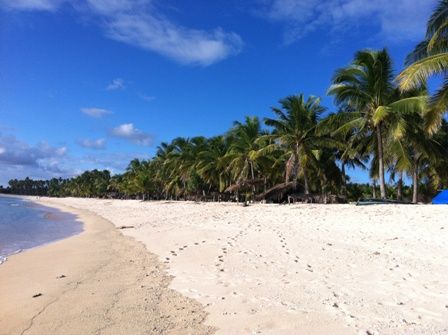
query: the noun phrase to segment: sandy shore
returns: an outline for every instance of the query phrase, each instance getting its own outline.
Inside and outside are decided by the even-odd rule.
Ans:
[[[178,292],[201,303],[209,314],[204,323],[218,329],[216,334],[448,334],[448,206],[423,206],[395,205],[357,207],[350,205],[255,205],[247,207],[222,203],[160,202],[78,199],[41,199],[42,204],[59,204],[90,211],[109,220],[117,226],[126,225],[135,227],[119,231],[140,241],[166,265],[170,274],[175,277],[168,286]],[[15,275],[22,281],[17,287],[28,287],[22,299],[29,303],[31,294],[45,289],[40,287],[28,288],[31,283],[25,280],[23,273]],[[132,281],[120,266],[129,266],[129,262],[123,261],[103,284],[114,285],[117,273]],[[53,269],[49,276],[55,284],[61,281],[53,279],[66,269]],[[149,256],[140,248],[131,259],[135,261]],[[122,312],[127,314],[122,327],[135,316],[124,306]],[[96,320],[96,305],[91,305],[87,315]],[[75,292],[69,294],[72,304],[77,305],[80,300]],[[120,249],[121,243],[132,244],[129,240],[123,240],[113,246]],[[142,292],[124,301],[140,298],[146,293]],[[13,265],[24,254],[18,256],[7,265]],[[71,310],[71,315],[78,315],[82,310]],[[124,245],[116,254],[127,252]],[[150,280],[145,285],[158,286]],[[91,242],[103,243],[92,237]],[[3,275],[0,288],[6,279]],[[44,312],[51,314],[48,308]]]
[[[212,328],[202,325],[206,314],[200,304],[169,288],[171,279],[166,273],[166,267],[157,260],[157,256],[149,253],[142,244],[119,233],[111,223],[96,215],[81,209],[68,208],[63,201],[56,202],[45,200],[44,204],[75,213],[84,223],[85,231],[78,235],[44,246],[32,249],[10,257],[8,261],[0,266],[0,334],[177,334],[211,334]]]

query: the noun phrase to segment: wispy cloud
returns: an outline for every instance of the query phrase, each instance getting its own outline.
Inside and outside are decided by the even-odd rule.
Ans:
[[[105,149],[106,145],[106,141],[104,138],[100,138],[100,139],[93,140],[89,139],[83,139],[78,141],[78,143],[81,147],[91,149],[95,149],[99,150],[101,149]]]
[[[413,0],[305,0],[258,0],[262,7],[254,12],[271,21],[285,24],[285,43],[291,43],[314,31],[321,30],[336,32],[342,30],[348,30],[354,27],[369,26],[376,28],[378,36],[391,42],[416,41],[424,36],[426,21],[438,0],[417,1]]]
[[[110,110],[100,108],[90,107],[88,108],[81,108],[80,112],[81,111],[84,114],[88,115],[90,117],[97,118],[101,118],[112,113]]]
[[[148,102],[150,102],[156,99],[156,98],[157,97],[148,95],[141,93],[138,94],[140,98]]]
[[[62,3],[67,0],[0,0],[0,5],[6,8],[16,10],[32,10],[51,11],[55,11]]]
[[[114,15],[108,23],[106,29],[106,35],[110,38],[148,50],[154,51],[170,58],[182,64],[194,64],[207,66],[240,52],[243,44],[241,38],[236,33],[228,33],[220,28],[210,32],[201,30],[189,29],[175,24],[165,19],[155,17],[149,14],[121,14]]]
[[[118,90],[123,89],[125,88],[125,84],[124,80],[120,78],[116,78],[111,81],[106,88],[108,90]]]
[[[156,5],[154,0],[80,0],[75,7],[80,10],[84,10],[96,17],[96,21],[103,27],[105,35],[109,38],[165,56],[182,64],[189,64],[207,66],[239,53],[243,45],[241,37],[233,32],[227,32],[219,27],[212,30],[204,30],[187,27],[179,24],[166,17],[161,11],[162,5],[161,1]],[[0,0],[0,4],[4,7],[20,10],[44,10],[55,11],[63,2],[72,3],[68,0]]]
[[[144,146],[151,146],[153,142],[153,136],[148,133],[146,133],[135,127],[133,123],[129,123],[125,124],[122,124],[110,130],[110,135],[114,137],[121,138],[125,139],[139,145]]]

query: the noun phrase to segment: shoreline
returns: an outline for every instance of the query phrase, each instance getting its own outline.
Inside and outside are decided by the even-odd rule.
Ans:
[[[37,202],[40,199],[30,196],[8,195],[0,194],[0,198],[16,198],[22,201],[27,201],[26,207],[38,207],[46,220],[55,221],[60,221],[60,224],[66,224],[68,221],[71,226],[73,231],[61,237],[60,236],[46,241],[40,241],[40,244],[20,248],[8,253],[0,255],[0,265],[6,262],[12,256],[54,243],[80,234],[84,232],[84,222],[79,220],[78,216],[68,210],[63,210],[59,208],[45,205]],[[80,227],[79,231],[76,229]]]
[[[213,328],[202,325],[206,315],[199,303],[182,295],[168,287],[172,279],[167,275],[165,266],[139,242],[120,233],[111,222],[89,211],[53,202],[49,199],[42,200],[22,197],[35,203],[58,209],[76,215],[83,224],[83,231],[79,234],[38,246],[10,256],[0,267],[0,334],[33,334],[56,333],[64,334],[97,333],[123,334],[144,332],[174,334],[212,334]]]

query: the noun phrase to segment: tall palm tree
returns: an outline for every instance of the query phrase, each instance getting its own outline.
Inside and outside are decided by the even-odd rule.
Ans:
[[[337,71],[333,78],[333,85],[328,89],[328,94],[334,96],[337,104],[349,111],[347,123],[341,128],[345,130],[351,128],[364,132],[366,136],[375,135],[376,149],[374,156],[378,165],[378,176],[380,187],[381,198],[386,198],[386,189],[384,173],[385,169],[384,160],[384,134],[388,124],[388,119],[393,117],[397,113],[409,112],[423,109],[426,103],[426,97],[413,97],[397,100],[394,93],[392,63],[391,59],[387,51],[384,49],[379,51],[365,50],[357,52],[352,63],[348,66]]]
[[[335,144],[332,148],[336,151],[335,156],[341,165],[341,176],[342,182],[341,193],[344,198],[347,199],[347,182],[346,167],[353,168],[357,167],[362,169],[366,168],[365,164],[369,158],[369,152],[368,148],[370,139],[357,129],[345,127],[347,121],[351,119],[351,115],[348,111],[340,110],[339,113],[331,114],[329,115],[319,123],[318,132],[322,134],[326,134],[335,140]]]
[[[294,183],[296,183],[300,173],[303,177],[304,183],[304,194],[310,194],[309,168],[316,159],[312,151],[322,142],[322,138],[317,134],[316,129],[319,120],[322,114],[326,109],[320,103],[320,99],[312,96],[305,100],[304,95],[299,93],[299,95],[289,96],[279,101],[281,108],[271,108],[278,118],[274,119],[270,118],[265,118],[265,124],[273,128],[272,134],[264,137],[276,140],[276,142],[265,147],[264,151],[274,151],[279,144],[283,149],[288,158],[285,167],[285,182],[288,182],[292,176]]]
[[[448,9],[448,0],[441,0],[438,6],[433,13],[427,24],[427,30],[425,40],[418,44],[411,54],[409,54],[406,60],[407,68],[401,72],[397,78],[400,88],[405,91],[415,88],[426,83],[428,78],[435,75],[441,75],[443,78],[443,84],[431,99],[429,108],[427,114],[425,127],[427,131],[433,133],[439,128],[444,114],[448,108]]]

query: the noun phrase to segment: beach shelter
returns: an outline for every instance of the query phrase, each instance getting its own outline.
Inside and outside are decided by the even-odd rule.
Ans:
[[[448,188],[447,190],[443,190],[436,195],[432,200],[432,204],[448,204]]]

